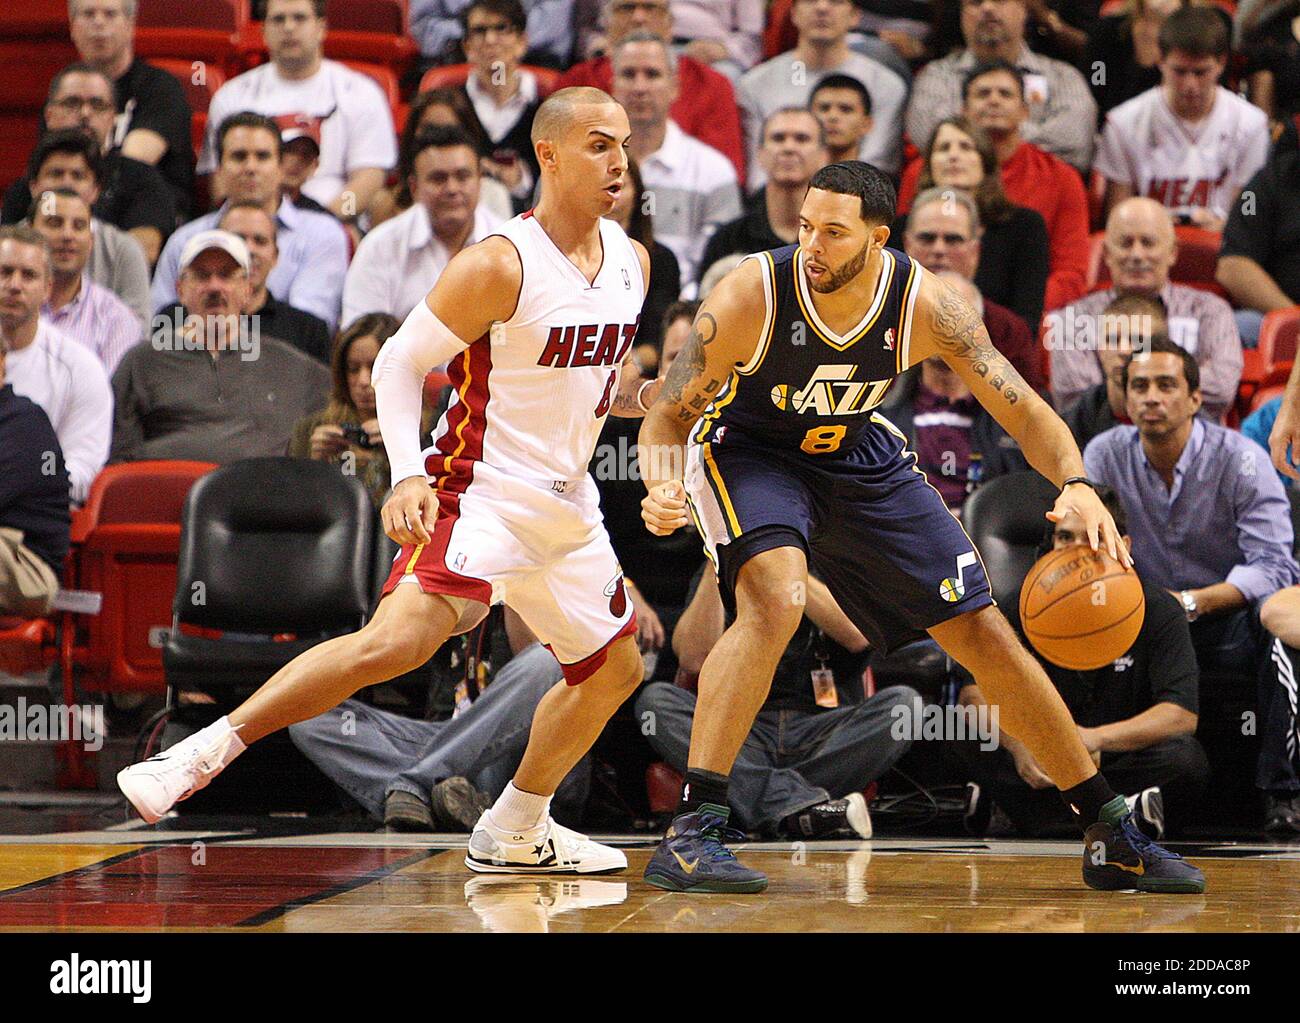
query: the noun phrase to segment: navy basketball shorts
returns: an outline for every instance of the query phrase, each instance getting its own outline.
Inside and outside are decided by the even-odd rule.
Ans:
[[[719,577],[725,602],[732,610],[738,570],[752,557],[776,547],[801,546],[808,559],[810,572],[825,583],[845,613],[881,653],[925,637],[925,630],[962,614],[994,603],[983,563],[970,538],[919,469],[902,433],[876,413],[853,449],[819,456],[780,448],[729,429],[721,440],[690,445],[685,478],[689,506]]]

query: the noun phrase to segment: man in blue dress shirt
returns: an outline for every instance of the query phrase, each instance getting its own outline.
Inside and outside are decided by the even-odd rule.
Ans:
[[[1294,652],[1261,626],[1259,606],[1275,593],[1300,581],[1300,569],[1292,555],[1293,534],[1289,503],[1265,452],[1242,434],[1197,417],[1201,404],[1198,365],[1188,353],[1162,336],[1155,336],[1146,350],[1133,355],[1124,372],[1123,382],[1131,425],[1119,426],[1095,437],[1083,454],[1088,475],[1117,489],[1127,513],[1135,563],[1143,577],[1166,588],[1180,601],[1187,616],[1202,671],[1257,671],[1260,751],[1255,784],[1266,794],[1266,830],[1283,835],[1300,834],[1300,736],[1297,732]]]

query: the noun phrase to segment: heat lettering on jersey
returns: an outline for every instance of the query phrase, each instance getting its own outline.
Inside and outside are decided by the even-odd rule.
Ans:
[[[635,339],[639,323],[639,316],[636,322],[629,324],[608,324],[604,326],[589,324],[550,327],[546,344],[537,365],[555,368],[572,368],[613,366],[621,363]]]
[[[1209,207],[1211,193],[1222,186],[1227,178],[1229,172],[1225,169],[1218,179],[1199,178],[1193,179],[1185,177],[1173,178],[1152,178],[1148,184],[1147,196],[1170,208],[1186,206],[1195,207]]]

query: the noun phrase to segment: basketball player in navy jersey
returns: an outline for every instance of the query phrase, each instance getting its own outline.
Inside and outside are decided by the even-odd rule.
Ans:
[[[1127,567],[1132,564],[1113,522],[1084,474],[1081,455],[1065,425],[992,345],[980,319],[951,289],[886,243],[895,211],[895,191],[885,174],[863,162],[847,161],[823,168],[813,178],[800,212],[799,244],[748,257],[709,294],[640,434],[645,484],[643,518],[651,532],[663,536],[695,518],[736,618],[703,665],[681,808],[645,871],[648,883],[673,891],[758,892],[767,886],[766,876],[741,864],[727,848],[728,773],[770,686],[775,664],[804,612],[801,597],[810,563],[857,626],[882,653],[928,634],[973,675],[999,709],[1001,727],[1024,743],[1060,790],[1085,834],[1083,878],[1091,888],[1197,893],[1205,889],[1200,870],[1149,841],[1097,770],[1055,688],[996,608],[978,551],[920,470],[904,436],[874,410],[895,376],[931,355],[941,356],[1021,448],[1032,466],[1062,489],[1048,519],[1078,514],[1091,542]]]

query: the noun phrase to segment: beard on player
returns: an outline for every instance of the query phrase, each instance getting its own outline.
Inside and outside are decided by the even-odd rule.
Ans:
[[[830,267],[823,263],[805,257],[805,267],[810,265],[827,272],[815,278],[805,271],[805,278],[811,290],[820,293],[830,293],[838,290],[862,272],[866,266],[872,242],[869,237],[860,250],[837,267]]]

